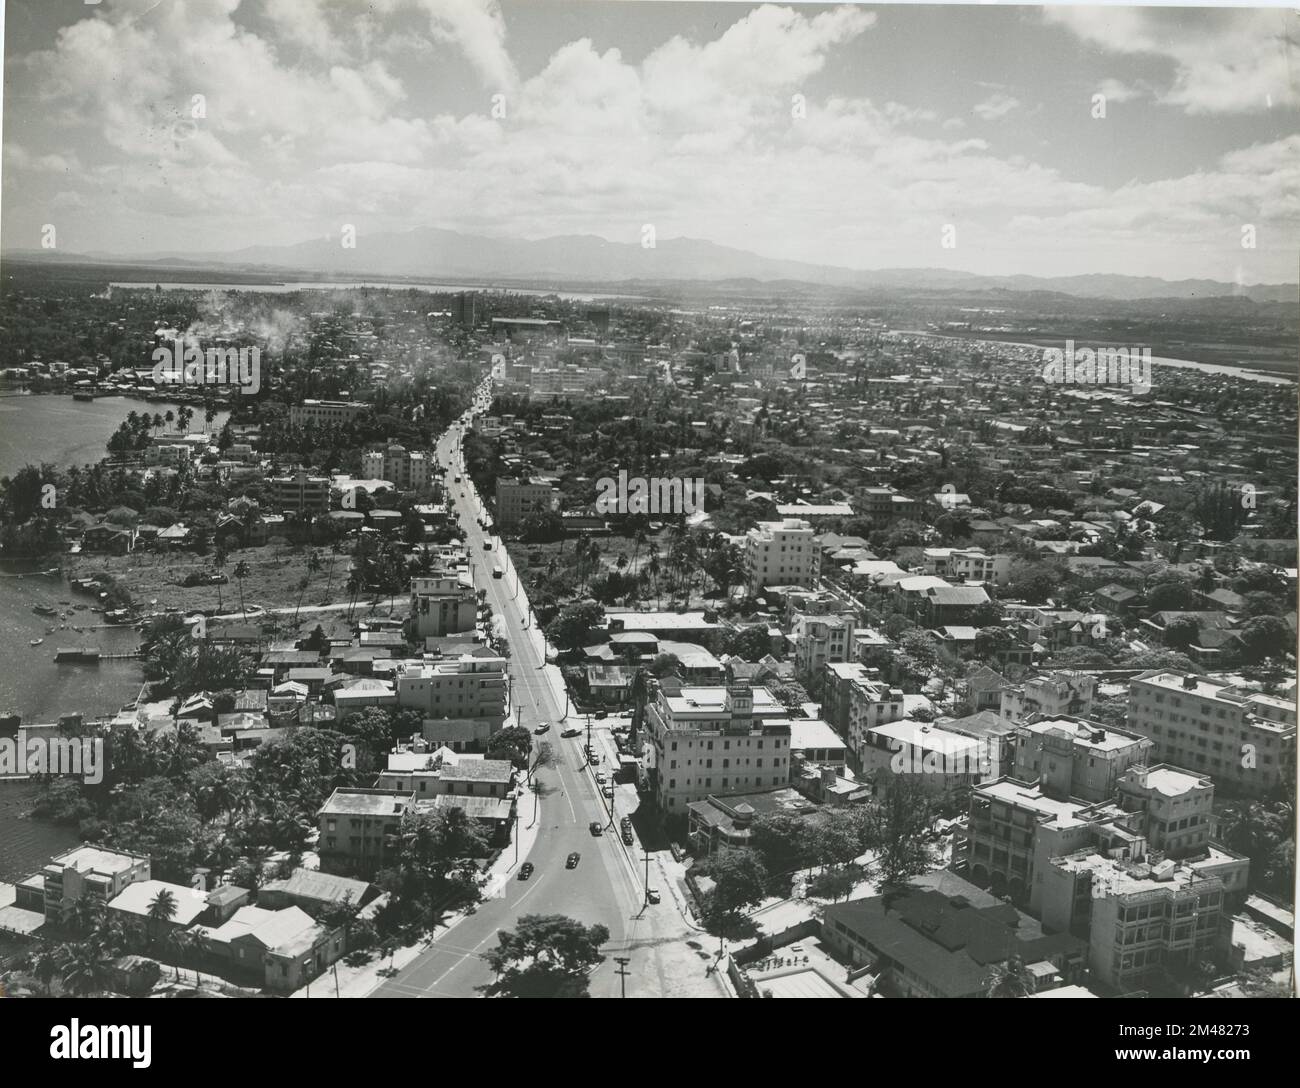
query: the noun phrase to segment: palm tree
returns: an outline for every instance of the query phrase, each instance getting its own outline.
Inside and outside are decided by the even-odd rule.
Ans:
[[[201,967],[208,950],[208,945],[205,932],[200,927],[192,930],[181,931],[177,936],[182,958],[189,960],[194,966],[197,984],[202,984]]]
[[[252,572],[247,562],[241,560],[235,566],[233,572],[238,584],[239,593],[240,599],[241,611],[245,620],[247,619],[246,607],[244,602],[243,583],[243,579]]]
[[[302,600],[313,573],[318,573],[323,565],[318,554],[313,550],[308,552],[305,563],[307,573],[300,583],[300,594],[295,607],[294,620],[294,626],[297,626]]]
[[[83,996],[102,991],[107,987],[107,965],[98,947],[89,941],[64,946],[60,951],[60,977],[63,984],[73,995]]]
[[[993,966],[987,980],[988,996],[992,998],[1021,998],[1031,996],[1034,992],[1034,980],[1023,961],[1013,956],[1004,962]]]
[[[29,971],[41,984],[46,997],[51,997],[51,983],[60,973],[61,958],[57,949],[51,946],[43,946],[35,951],[29,958]]]
[[[178,907],[175,895],[169,888],[162,888],[150,902],[147,911],[147,917],[155,923],[168,922],[176,915]]]
[[[346,584],[346,589],[349,595],[348,620],[351,621],[356,603],[360,592],[363,587],[363,579],[359,570],[353,569],[349,574]]]
[[[228,554],[224,546],[218,544],[215,548],[211,561],[214,568],[220,576],[226,565]],[[219,578],[217,582],[218,596],[218,612],[220,612],[223,606],[222,583]]]
[[[332,583],[333,571],[335,560],[339,553],[339,545],[337,540],[332,540],[329,545],[330,555],[327,577],[327,584],[325,592],[326,599],[328,597]]]

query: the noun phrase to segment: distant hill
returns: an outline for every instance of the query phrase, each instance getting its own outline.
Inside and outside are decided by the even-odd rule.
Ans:
[[[588,285],[621,283],[752,282],[756,286],[778,282],[853,290],[937,290],[1050,292],[1085,298],[1129,300],[1235,297],[1261,302],[1298,302],[1300,284],[1276,284],[1245,286],[1210,280],[1170,280],[1114,274],[1090,274],[1065,277],[987,276],[945,269],[895,268],[870,271],[776,259],[688,237],[662,240],[653,248],[609,241],[592,235],[568,235],[535,240],[484,237],[434,228],[420,228],[407,232],[358,235],[356,248],[344,249],[337,235],[284,246],[256,246],[228,252],[203,254],[167,252],[130,256],[93,253],[79,255],[33,250],[6,251],[5,257],[50,260],[76,260],[168,268],[240,268],[261,273],[414,277],[499,281],[568,282]]]

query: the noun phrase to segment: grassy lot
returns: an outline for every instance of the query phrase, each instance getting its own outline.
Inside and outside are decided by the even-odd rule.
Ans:
[[[652,552],[657,552],[660,561],[659,592],[657,596],[652,582],[646,584],[630,608],[676,608],[670,597],[670,576],[668,555],[672,539],[666,530],[647,539],[638,549],[633,537],[617,536],[592,537],[600,551],[596,566],[585,560],[580,573],[576,553],[577,539],[567,539],[559,543],[529,544],[508,541],[507,547],[532,600],[552,594],[563,603],[579,597],[579,574],[589,583],[603,574],[618,571],[618,558],[625,557],[628,563],[623,569],[624,574],[645,570]],[[706,596],[693,591],[688,608],[696,610],[718,607],[720,597],[711,582]],[[616,605],[606,607],[625,607],[621,598]],[[548,571],[554,560],[554,574]],[[635,569],[631,564],[636,553]]]
[[[266,608],[293,607],[298,604],[300,580],[305,576],[308,548],[273,544],[229,551],[224,571],[229,580],[228,584],[185,587],[181,584],[190,573],[214,570],[211,554],[202,557],[191,552],[152,553],[143,551],[124,556],[101,555],[69,557],[68,568],[71,579],[105,571],[123,585],[139,608],[153,609],[214,610],[219,602],[225,612],[237,611],[240,603],[239,586],[234,576],[235,566],[242,561],[251,569],[243,581],[244,603],[249,606],[258,605]],[[345,603],[349,556],[332,556],[327,548],[317,550],[324,567],[313,577],[302,599],[302,606]],[[333,562],[333,579],[326,594],[331,558]]]

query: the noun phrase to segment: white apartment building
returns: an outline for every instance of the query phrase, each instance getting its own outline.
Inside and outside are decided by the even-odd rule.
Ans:
[[[289,476],[268,478],[268,505],[274,511],[311,512],[321,514],[328,513],[331,483],[328,477],[311,476],[307,472],[301,470]]]
[[[420,710],[424,718],[482,718],[502,722],[506,714],[506,659],[499,657],[476,657],[465,653],[458,660],[430,662],[406,662],[398,668],[394,677],[398,706]]]
[[[826,664],[848,662],[853,654],[856,617],[852,611],[845,611],[834,615],[797,613],[793,619],[791,637],[795,644],[795,662],[797,674],[802,677],[813,677],[820,681]]]
[[[508,478],[498,479],[496,485],[496,522],[502,528],[515,527],[527,517],[535,513],[546,513],[555,509],[557,495],[556,488],[546,479],[539,477],[531,477],[526,479]]]
[[[1214,678],[1168,670],[1156,670],[1134,678],[1130,685],[1128,728],[1151,738],[1155,745],[1154,759],[1211,776],[1217,785],[1252,797],[1265,795],[1293,776],[1296,753],[1296,711],[1293,702],[1254,692],[1242,691]]]
[[[775,522],[761,522],[745,534],[744,549],[748,591],[753,595],[768,585],[791,585],[814,586],[820,573],[820,550],[816,545],[812,524],[804,519],[789,518]]]
[[[430,475],[429,461],[424,453],[406,451],[406,447],[393,443],[383,448],[365,452],[362,456],[362,477],[390,481],[400,490],[418,491],[428,486]]]
[[[411,582],[411,612],[414,634],[417,638],[438,637],[475,629],[477,611],[476,598],[472,580],[467,572],[446,572],[430,576],[414,577]]]
[[[645,724],[649,758],[649,779],[661,812],[686,815],[687,805],[707,798],[789,784],[790,775],[791,726],[787,711],[766,688],[735,684],[722,687],[683,688],[673,696],[660,689],[646,709]]]
[[[290,425],[301,426],[312,423],[318,426],[336,426],[351,422],[372,406],[368,402],[328,401],[308,399],[301,405],[290,406]]]
[[[955,581],[982,581],[1001,585],[1009,582],[1012,556],[1005,554],[990,555],[980,548],[926,548],[923,552],[924,572]]]

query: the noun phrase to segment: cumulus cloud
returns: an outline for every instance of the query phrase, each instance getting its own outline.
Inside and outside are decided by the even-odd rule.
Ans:
[[[1225,114],[1262,111],[1298,103],[1294,70],[1295,14],[1282,9],[1200,9],[1192,10],[1128,7],[1097,8],[1054,6],[1043,10],[1047,22],[1065,27],[1080,38],[1113,53],[1158,55],[1173,63],[1173,82],[1160,93],[1160,101],[1194,114]]]
[[[141,14],[116,6],[65,27],[51,49],[20,60],[42,120],[86,161],[56,179],[58,153],[35,144],[5,148],[18,183],[6,186],[28,223],[43,224],[54,189],[85,198],[83,227],[100,250],[129,237],[137,250],[158,250],[168,230],[200,250],[337,235],[345,221],[369,232],[431,226],[526,238],[578,232],[635,242],[644,223],[653,223],[661,240],[684,234],[782,257],[858,267],[947,263],[955,255],[998,271],[1059,271],[1064,236],[1114,267],[1131,267],[1122,247],[1177,254],[1168,267],[1187,274],[1199,267],[1182,250],[1231,242],[1242,221],[1260,224],[1261,247],[1294,235],[1297,147],[1293,141],[1264,141],[1224,156],[1183,177],[1109,188],[964,136],[1020,110],[1020,85],[992,85],[965,123],[914,103],[827,90],[826,69],[858,39],[875,32],[875,15],[853,7],[817,12],[760,6],[707,33],[653,42],[635,56],[584,37],[561,45],[529,72],[520,75],[506,50],[505,26],[496,3],[429,0],[368,0],[378,24],[349,23],[342,0],[268,0],[261,24],[239,22],[234,0],[197,0]],[[479,72],[488,90],[506,94],[506,116],[491,117],[487,97],[468,113],[421,96],[391,45],[394,18],[431,28],[434,50],[456,49]],[[1140,82],[1117,74],[1099,86],[1117,100]],[[941,248],[941,229],[956,224],[961,249]],[[193,95],[205,95],[206,117],[191,118]],[[60,197],[70,217],[78,202]]]
[[[997,92],[976,104],[972,108],[972,112],[982,120],[989,121],[1000,120],[1019,108],[1021,104],[1019,100],[1012,96],[1001,92]]]

